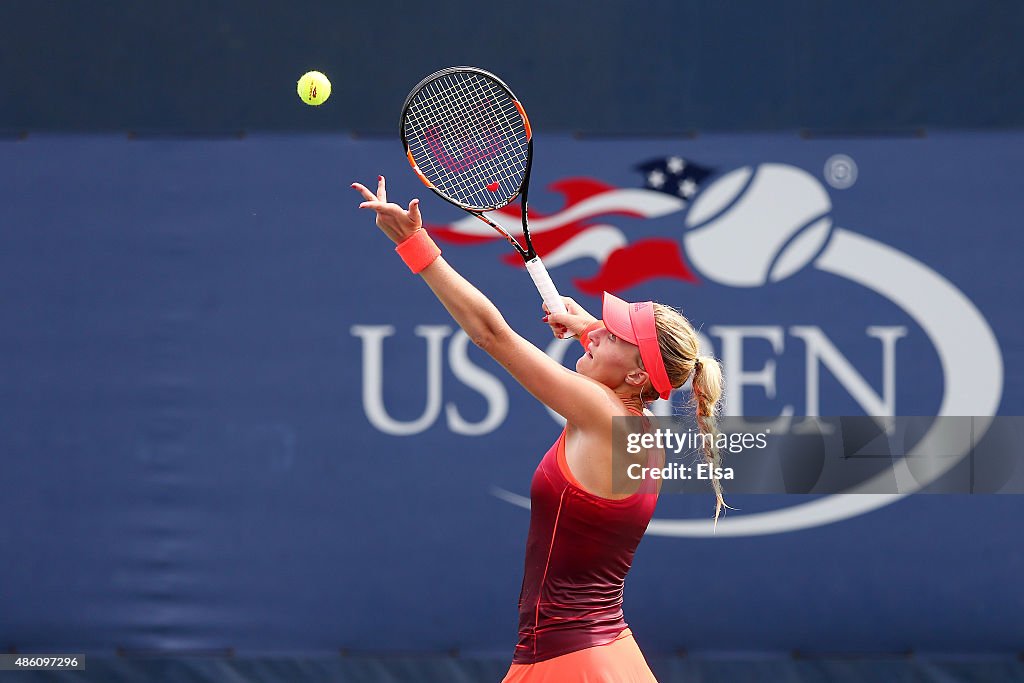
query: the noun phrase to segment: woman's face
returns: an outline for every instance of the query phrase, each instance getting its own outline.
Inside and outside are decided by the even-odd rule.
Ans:
[[[605,328],[599,328],[589,335],[591,344],[588,351],[577,361],[576,368],[577,372],[600,382],[610,388],[615,389],[622,385],[628,373],[642,368],[638,347],[615,336]]]

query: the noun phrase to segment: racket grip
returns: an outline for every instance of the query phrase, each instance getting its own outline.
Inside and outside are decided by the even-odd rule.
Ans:
[[[557,290],[539,256],[526,262],[526,268],[531,276],[549,311],[553,313],[565,313],[567,311]]]

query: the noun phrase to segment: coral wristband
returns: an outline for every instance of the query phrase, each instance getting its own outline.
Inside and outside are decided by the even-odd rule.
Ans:
[[[424,229],[420,228],[402,242],[396,246],[395,250],[413,273],[418,274],[433,262],[442,252]]]

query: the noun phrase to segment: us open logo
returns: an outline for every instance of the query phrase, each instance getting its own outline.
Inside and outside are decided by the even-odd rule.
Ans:
[[[565,199],[562,209],[530,218],[534,242],[556,280],[560,266],[584,258],[597,263],[596,275],[572,281],[578,293],[621,292],[654,276],[687,282],[710,282],[759,297],[759,290],[801,274],[821,273],[871,291],[897,306],[929,340],[941,367],[943,389],[936,416],[992,416],[997,412],[1003,389],[1003,360],[996,336],[976,306],[949,280],[912,256],[841,224],[826,186],[807,170],[789,164],[767,163],[733,169],[718,175],[681,157],[667,157],[637,166],[645,175],[645,188],[619,188],[592,178],[568,178],[549,185]],[[393,326],[353,326],[352,333],[363,340],[363,405],[369,420],[380,432],[408,436],[428,429],[440,418],[454,434],[483,435],[501,426],[508,412],[508,397],[502,381],[470,361],[465,335],[445,325],[420,325],[415,331],[427,344],[428,402],[421,417],[404,423],[388,416],[383,399],[383,341],[396,332]],[[884,507],[913,492],[913,486],[901,494],[835,494],[781,509],[751,514],[734,513],[719,520],[716,531],[705,519],[653,519],[647,534],[682,537],[726,537],[781,533],[837,522]],[[877,395],[818,327],[794,325],[788,332],[802,338],[808,350],[808,366],[825,365],[869,415],[890,416],[895,412],[894,344],[906,328],[868,327],[868,334],[877,338],[883,349],[883,390]],[[458,379],[484,396],[489,410],[482,420],[470,424],[450,402],[442,413],[441,378],[445,339],[449,335],[447,362]],[[467,217],[449,224],[428,226],[437,240],[464,247],[500,238],[478,219]],[[614,217],[678,220],[676,237],[631,236],[615,225]],[[838,153],[824,163],[823,176],[833,192],[841,192],[856,183],[858,170],[854,159]],[[742,327],[718,326],[727,380],[731,369],[742,368]],[[935,427],[906,452],[933,452],[944,437]],[[520,218],[518,209],[506,207],[490,216],[514,234]],[[817,381],[809,377],[804,415],[818,415]],[[742,393],[728,390],[727,415],[743,415]],[[494,496],[528,509],[529,498],[495,487]],[[560,362],[571,344],[555,339],[546,351]],[[915,484],[924,487],[957,463],[952,457],[947,465]],[[520,259],[512,252],[502,258],[512,266]],[[667,402],[657,402],[655,412],[671,410]],[[881,489],[871,480],[861,486],[866,491]],[[977,427],[983,432],[989,424],[983,420]]]

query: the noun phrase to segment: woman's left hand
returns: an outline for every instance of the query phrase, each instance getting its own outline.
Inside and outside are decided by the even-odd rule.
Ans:
[[[592,323],[597,320],[570,297],[562,296],[562,301],[567,313],[551,313],[546,303],[541,305],[546,315],[543,319],[551,328],[554,335],[558,338],[579,338],[583,331]]]
[[[408,211],[397,204],[387,202],[384,176],[378,176],[377,194],[373,193],[363,185],[359,183],[354,183],[350,186],[359,192],[366,201],[360,204],[359,208],[373,209],[377,213],[376,224],[391,240],[397,244],[401,243],[417,230],[422,228],[422,220],[419,209],[419,199],[413,199],[410,203]]]

